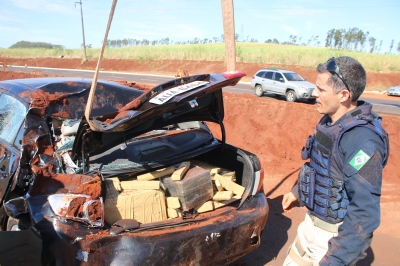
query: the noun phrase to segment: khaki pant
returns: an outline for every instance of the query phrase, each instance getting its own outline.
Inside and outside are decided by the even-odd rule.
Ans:
[[[312,266],[319,265],[319,261],[323,258],[326,253],[328,249],[328,242],[332,237],[337,236],[338,232],[330,232],[315,226],[312,218],[308,211],[305,218],[305,219],[299,226],[297,231],[297,235],[295,240],[292,244],[289,249],[288,254],[282,266],[293,266],[297,265],[302,266]],[[360,253],[349,265],[354,265],[357,261],[366,257],[365,251],[370,245],[372,239],[368,241]]]

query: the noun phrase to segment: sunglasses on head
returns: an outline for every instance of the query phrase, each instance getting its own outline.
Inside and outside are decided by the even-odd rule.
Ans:
[[[339,68],[335,61],[334,62],[334,57],[331,57],[326,63],[327,70],[333,75],[335,74],[342,80],[345,85],[347,90],[349,90],[349,88],[345,80],[339,70]]]

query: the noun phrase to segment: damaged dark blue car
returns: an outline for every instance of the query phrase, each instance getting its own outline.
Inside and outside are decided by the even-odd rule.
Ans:
[[[233,73],[205,74],[175,79],[146,91],[136,89],[113,82],[98,81],[90,109],[90,116],[85,116],[92,80],[76,78],[37,78],[0,81],[0,265],[30,264],[55,265],[226,265],[258,248],[269,210],[262,188],[264,174],[256,155],[226,143],[223,121],[224,115],[222,88],[235,85],[245,74],[239,71]],[[217,123],[221,131],[222,139],[214,137],[207,123]]]

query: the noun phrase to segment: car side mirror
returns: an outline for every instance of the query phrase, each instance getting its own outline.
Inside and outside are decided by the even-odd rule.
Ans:
[[[283,78],[279,78],[279,81],[283,83],[285,83],[285,82]]]

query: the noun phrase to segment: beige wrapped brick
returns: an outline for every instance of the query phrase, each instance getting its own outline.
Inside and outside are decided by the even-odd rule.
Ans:
[[[214,180],[215,185],[218,191],[224,191],[223,187],[220,182],[219,180]]]
[[[231,191],[221,191],[217,192],[213,197],[213,200],[216,201],[221,201],[230,200],[232,198],[233,194],[233,192]]]
[[[174,166],[172,166],[165,168],[161,169],[148,173],[140,175],[137,176],[137,180],[140,181],[147,181],[159,178],[165,176],[173,174],[175,170]]]
[[[171,208],[167,208],[168,219],[169,218],[177,218],[178,216],[178,211],[175,209]]]
[[[167,206],[168,208],[177,209],[181,207],[181,205],[178,197],[167,197]]]
[[[176,180],[181,180],[182,178],[185,174],[189,168],[190,167],[190,163],[189,161],[187,162],[183,162],[178,166],[177,170],[174,171],[171,177],[171,179],[175,181]]]
[[[210,173],[211,175],[218,174],[221,169],[219,168],[212,168],[210,171]]]
[[[127,192],[123,192],[116,197],[112,197],[106,198],[104,205],[105,211],[105,221],[110,225],[121,219],[136,219],[138,222],[143,223],[158,222],[167,219],[166,200],[163,192],[158,190],[135,190]]]
[[[242,196],[245,190],[245,189],[243,186],[239,185],[231,180],[230,178],[225,177],[218,174],[216,174],[215,177],[215,179],[219,181],[224,188],[225,190],[232,191],[235,195]]]
[[[208,212],[208,211],[212,211],[214,210],[214,206],[213,201],[208,201],[206,202],[197,208],[194,209],[199,213]]]
[[[217,209],[223,207],[232,203],[241,199],[242,198],[237,195],[233,196],[230,200],[222,201],[214,201],[213,204],[214,209]]]
[[[202,213],[215,210],[216,209],[226,206],[232,203],[241,199],[241,197],[234,195],[230,200],[220,201],[208,201],[204,203],[204,204],[197,208],[196,207],[196,211],[199,213]]]
[[[158,190],[160,187],[160,182],[158,181],[141,181],[133,180],[131,181],[124,181],[120,182],[121,187],[124,191],[127,190]]]
[[[227,172],[221,173],[219,174],[225,177],[226,177],[230,178],[234,183],[236,180],[236,176],[235,171],[230,171],[232,172]]]

